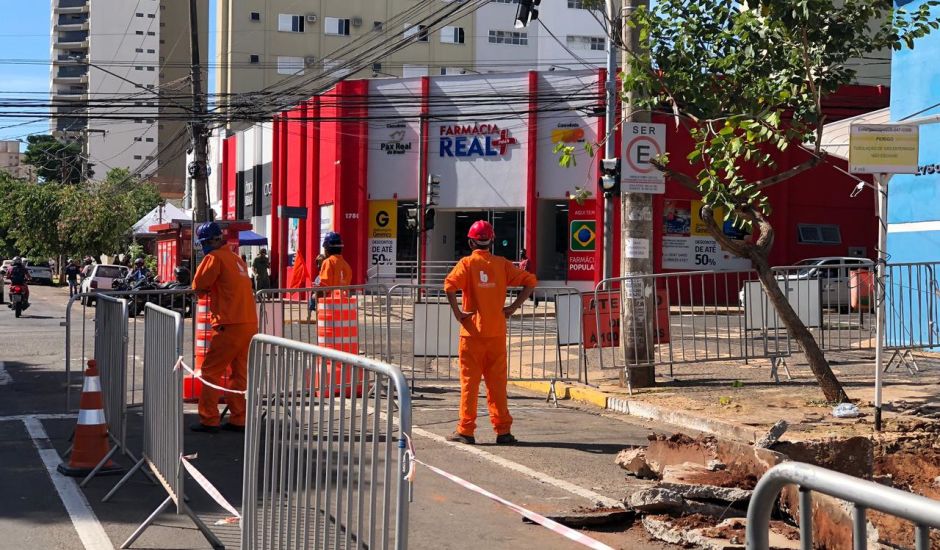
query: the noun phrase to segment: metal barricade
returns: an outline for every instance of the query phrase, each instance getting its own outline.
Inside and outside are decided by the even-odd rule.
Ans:
[[[246,550],[272,549],[343,548],[407,548],[410,486],[408,473],[410,469],[411,397],[404,375],[393,366],[363,357],[267,335],[258,335],[253,339],[250,354],[243,489],[242,548]]]
[[[930,538],[930,528],[940,529],[940,502],[925,497],[815,466],[797,462],[786,462],[772,468],[765,473],[756,486],[748,506],[746,528],[746,546],[748,550],[767,550],[769,546],[769,522],[780,492],[786,485],[797,485],[799,489],[799,520],[801,549],[810,550],[814,548],[812,537],[812,491],[819,492],[854,504],[853,525],[853,549],[862,550],[870,547],[867,537],[867,510],[872,509],[910,521],[915,525],[915,550],[927,550],[931,547]]]
[[[370,267],[367,273],[367,279],[370,283],[390,285],[399,284],[442,284],[444,279],[457,263],[456,261],[425,261],[421,263],[421,271],[423,275],[419,282],[418,273],[418,261],[399,261],[390,264]]]
[[[912,350],[936,348],[940,345],[940,262],[921,263],[887,264],[885,270],[885,280],[883,290],[885,302],[885,349],[893,353],[885,365],[885,371],[894,365],[906,367],[912,375],[920,370]]]
[[[509,380],[580,380],[584,369],[583,341],[581,337],[582,313],[582,296],[576,289],[539,287],[507,321],[507,364]],[[421,381],[459,381],[458,353],[460,326],[454,317],[442,285],[397,285],[390,288],[388,294],[388,324],[391,362],[402,369],[414,384]],[[510,289],[506,301],[507,306],[516,299],[519,289]]]
[[[387,288],[379,284],[324,288],[274,289],[259,290],[256,295],[259,311],[259,333],[271,335],[310,344],[327,344],[321,340],[331,335],[336,322],[318,322],[318,306],[321,311],[336,290],[345,298],[330,306],[329,317],[342,316],[356,319],[355,327],[345,332],[345,341],[349,341],[354,332],[359,355],[386,361],[389,355],[387,336],[387,311],[386,304]]]
[[[184,418],[182,397],[183,371],[175,367],[182,356],[184,331],[182,316],[178,313],[148,302],[146,306],[145,318],[143,386],[143,456],[104,499],[109,499],[136,471],[146,464],[169,495],[120,547],[127,548],[149,527],[156,517],[172,504],[176,505],[176,513],[188,515],[214,548],[224,548],[221,542],[187,505],[184,493],[185,471],[181,463],[183,451],[183,426]]]
[[[105,419],[108,429],[108,435],[114,444],[110,450],[81,482],[80,486],[84,487],[112,458],[119,451],[133,458],[126,445],[126,419],[127,405],[126,401],[127,341],[127,304],[125,300],[102,296],[99,300],[94,327],[94,357],[98,367],[101,384]]]
[[[128,291],[102,290],[98,292],[77,294],[70,299],[66,308],[65,334],[66,412],[71,412],[73,407],[72,390],[72,370],[80,371],[92,349],[90,338],[94,333],[92,326],[96,316],[97,306],[103,297],[120,298],[127,301],[127,395],[126,400],[128,407],[142,407],[144,318],[142,314],[147,303],[152,303],[181,313],[184,317],[184,323],[188,325],[184,338],[184,355],[193,365],[194,357],[195,325],[192,320],[196,304],[196,295],[189,289],[168,290]]]

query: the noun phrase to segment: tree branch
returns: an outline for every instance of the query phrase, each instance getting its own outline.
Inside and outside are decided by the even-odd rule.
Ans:
[[[754,191],[759,191],[780,183],[813,168],[821,163],[822,159],[818,155],[813,155],[809,160],[774,175],[755,182]]]
[[[704,221],[709,232],[720,245],[723,249],[728,250],[740,257],[744,258],[751,259],[754,246],[747,241],[738,241],[727,236],[714,218],[714,213],[711,206],[703,204],[700,213],[700,218]]]

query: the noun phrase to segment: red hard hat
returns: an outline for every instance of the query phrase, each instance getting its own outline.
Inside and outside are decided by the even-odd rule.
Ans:
[[[495,236],[494,228],[489,222],[482,220],[477,220],[471,227],[468,233],[468,237],[476,241],[484,242],[492,240]]]

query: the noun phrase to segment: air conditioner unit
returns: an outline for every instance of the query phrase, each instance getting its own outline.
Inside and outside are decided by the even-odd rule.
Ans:
[[[351,20],[351,25],[354,27],[359,27],[361,26],[363,22],[361,17],[353,17]]]
[[[372,71],[375,72],[381,72],[382,70],[382,64],[380,63],[373,63],[372,66]]]
[[[318,16],[315,14],[306,14],[306,21],[309,23],[316,23],[318,20]]]
[[[317,60],[315,56],[308,56],[304,57],[304,63],[306,67],[310,67],[316,64]]]

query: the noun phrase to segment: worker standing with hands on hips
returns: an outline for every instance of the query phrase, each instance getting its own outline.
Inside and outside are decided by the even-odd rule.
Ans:
[[[212,336],[202,368],[202,378],[205,382],[220,386],[227,368],[231,366],[229,389],[243,392],[247,386],[247,365],[249,348],[252,337],[257,333],[258,322],[251,282],[246,264],[226,243],[220,226],[213,221],[198,226],[197,237],[206,255],[198,266],[191,286],[200,298],[208,294]],[[218,407],[220,391],[203,384],[198,406],[200,422],[191,426],[192,431],[214,433],[220,430],[220,413]],[[228,431],[244,432],[246,410],[245,395],[227,392],[226,402],[231,412],[230,421],[221,427]]]
[[[460,416],[456,431],[446,438],[451,441],[474,445],[479,385],[482,377],[487,388],[487,402],[491,421],[497,436],[497,445],[515,444],[517,440],[511,433],[512,418],[508,409],[507,386],[507,320],[532,293],[537,282],[534,275],[516,267],[508,260],[490,252],[495,235],[493,225],[480,219],[471,226],[468,236],[472,254],[461,259],[445,279],[444,288],[454,315],[461,325],[459,348],[458,347],[461,387]],[[509,306],[504,306],[508,287],[522,286],[523,290]],[[463,292],[463,310],[457,302],[457,291]]]
[[[322,245],[326,256],[321,265],[318,278],[319,282],[317,286],[328,287],[341,287],[351,285],[352,277],[352,271],[351,267],[342,256],[343,244],[340,234],[334,232],[330,232],[325,235]]]

